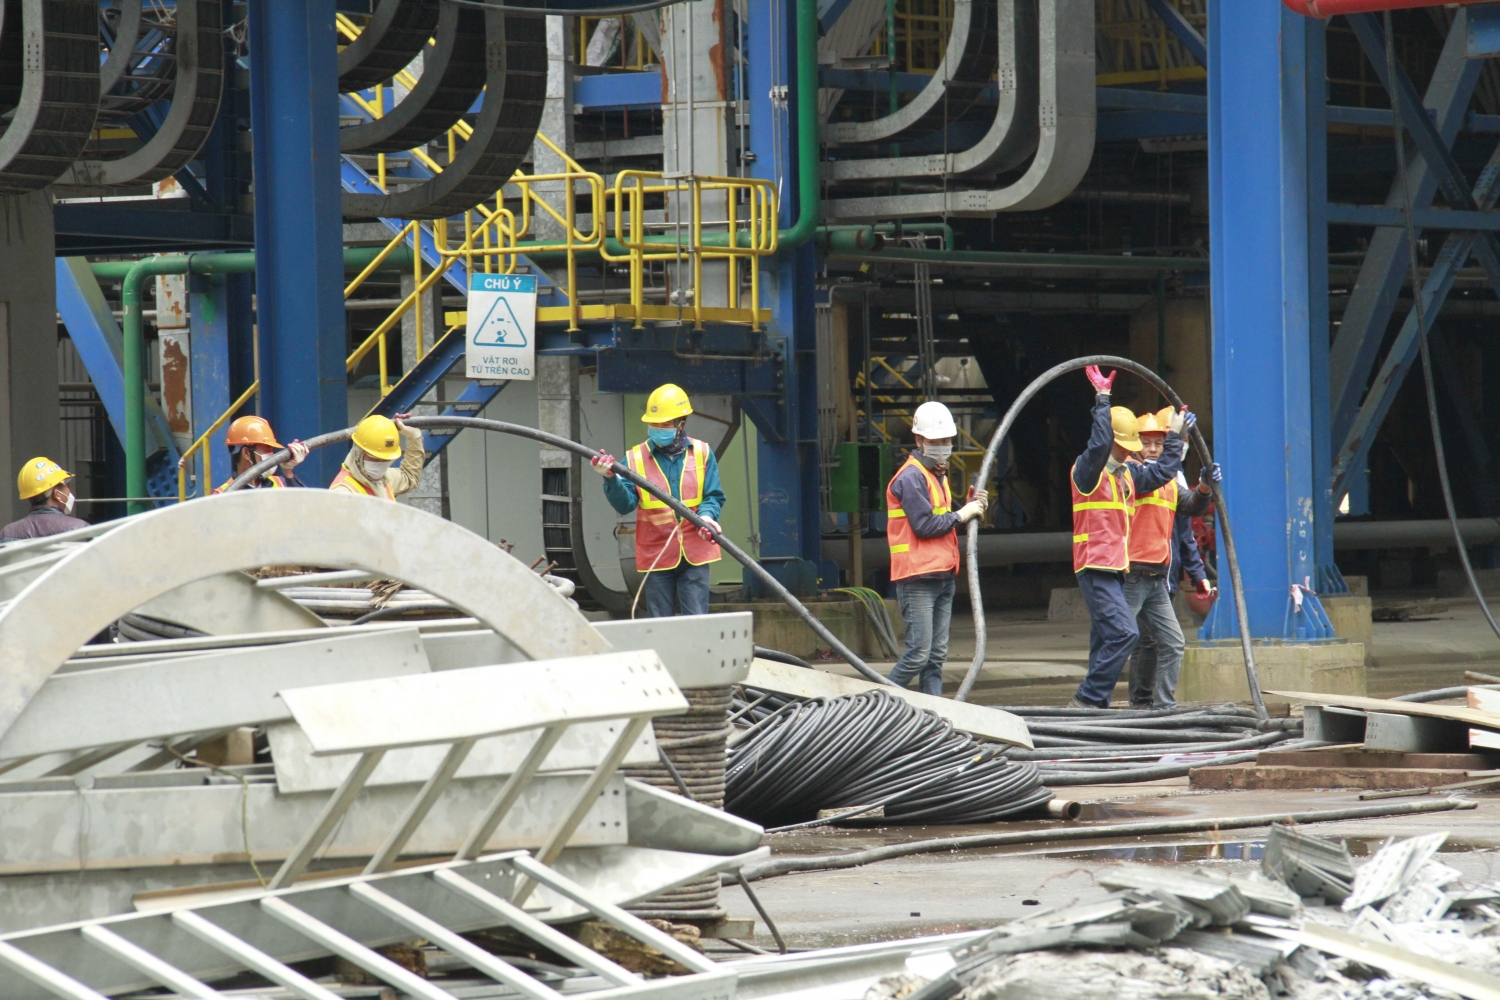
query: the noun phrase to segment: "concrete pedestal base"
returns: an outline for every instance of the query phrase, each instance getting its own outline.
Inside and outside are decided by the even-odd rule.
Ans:
[[[1346,595],[1320,595],[1320,601],[1334,628],[1335,635],[1349,642],[1364,645],[1367,660],[1373,653],[1372,601],[1368,596]]]
[[[1299,644],[1279,643],[1255,644],[1254,652],[1260,686],[1263,691],[1275,689],[1363,696],[1366,692],[1365,649],[1362,643],[1345,642]],[[1190,644],[1185,653],[1177,694],[1178,702],[1197,703],[1247,702],[1250,696],[1245,675],[1242,651],[1238,644]],[[1268,704],[1278,701],[1274,696],[1266,695]]]

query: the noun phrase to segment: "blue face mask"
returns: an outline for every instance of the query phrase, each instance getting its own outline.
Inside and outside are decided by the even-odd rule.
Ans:
[[[648,436],[651,443],[660,447],[666,447],[670,445],[676,440],[678,432],[676,428],[664,428],[648,427]]]

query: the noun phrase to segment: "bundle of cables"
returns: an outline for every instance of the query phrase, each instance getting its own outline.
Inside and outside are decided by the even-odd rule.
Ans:
[[[1301,719],[1281,719],[1259,722],[1255,711],[1231,705],[1153,710],[1085,709],[1038,707],[1006,707],[1001,710],[1023,717],[1032,736],[1036,750],[1007,749],[1008,759],[1035,763],[1047,783],[1053,787],[1152,780],[1185,775],[1192,767],[1253,761],[1260,751],[1275,745],[1279,750],[1309,747],[1301,738]]]
[[[849,810],[848,821],[857,822],[860,811],[882,807],[882,823],[980,823],[1036,812],[1052,799],[1034,764],[1008,761],[1001,745],[980,743],[952,728],[952,723],[879,689],[856,695],[804,701],[750,691],[736,703],[736,720],[755,720],[731,739],[724,809],[762,824],[811,825],[820,810]]]

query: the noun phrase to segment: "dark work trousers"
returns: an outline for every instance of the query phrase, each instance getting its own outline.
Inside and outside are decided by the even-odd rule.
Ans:
[[[1096,570],[1083,570],[1075,574],[1091,618],[1089,663],[1087,676],[1077,689],[1076,698],[1087,704],[1107,709],[1115,686],[1140,635],[1137,623],[1123,592],[1123,574]]]
[[[646,574],[644,598],[650,617],[669,617],[677,615],[704,615],[709,611],[710,564],[694,566],[684,558],[673,569],[652,571]]]

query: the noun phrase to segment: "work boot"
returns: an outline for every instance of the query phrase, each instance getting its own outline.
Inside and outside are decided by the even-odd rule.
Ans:
[[[1150,702],[1133,702],[1130,703],[1130,710],[1152,710],[1154,705]]]
[[[1065,707],[1069,709],[1096,709],[1100,706],[1092,705],[1081,700],[1075,695]]]

